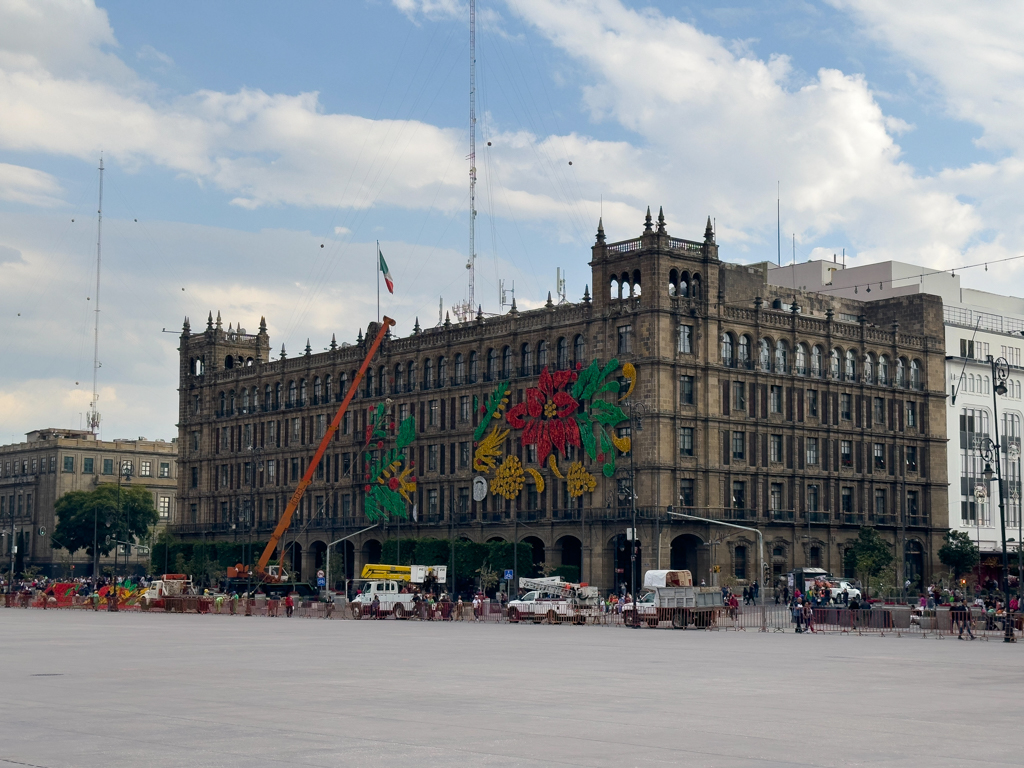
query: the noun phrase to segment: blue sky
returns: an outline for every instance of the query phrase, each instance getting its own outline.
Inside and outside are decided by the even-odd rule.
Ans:
[[[407,334],[417,316],[424,325],[466,295],[467,213],[467,4],[461,0],[356,0],[300,3],[162,3],[0,0],[0,253],[2,346],[15,363],[0,372],[6,441],[38,426],[78,426],[90,393],[97,159],[102,150],[106,168],[100,395],[106,437],[174,434],[176,358],[174,330],[186,314],[199,325],[211,310],[251,328],[265,314],[275,348],[350,339],[375,316],[373,243],[380,239],[398,287],[385,306]],[[1018,202],[1024,189],[1024,22],[1016,4],[834,0],[764,4],[633,2],[629,0],[481,0],[479,7],[477,299],[488,313],[498,311],[497,282],[515,283],[519,306],[536,306],[555,288],[555,266],[567,270],[570,301],[582,294],[596,218],[602,210],[610,239],[636,236],[646,207],[664,205],[673,235],[698,239],[708,214],[716,219],[723,258],[740,262],[775,258],[775,189],[781,189],[783,241],[796,240],[797,259],[826,258],[845,248],[851,263],[894,258],[950,268],[1024,253]],[[1019,267],[1015,262],[992,270],[1005,290],[1020,293]]]

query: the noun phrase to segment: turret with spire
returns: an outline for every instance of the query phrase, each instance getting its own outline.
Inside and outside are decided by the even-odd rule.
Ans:
[[[714,230],[710,216],[708,216],[707,221],[706,227],[704,235],[704,242],[710,245],[715,243],[715,237]]]
[[[657,232],[658,235],[667,235],[666,224],[664,215],[663,211],[663,207],[659,207],[659,213],[657,221],[658,221]]]
[[[605,231],[603,227],[603,217],[599,217],[599,222],[597,230],[596,241],[598,245],[604,244],[606,241]]]
[[[337,348],[336,335],[332,332],[332,337],[329,348],[332,352],[336,350]]]
[[[304,355],[307,357],[311,356],[312,351],[311,348],[310,340],[311,339],[307,338],[307,343],[305,347]]]
[[[648,206],[645,218],[645,223],[644,234],[653,234],[652,217],[651,213],[650,206]]]

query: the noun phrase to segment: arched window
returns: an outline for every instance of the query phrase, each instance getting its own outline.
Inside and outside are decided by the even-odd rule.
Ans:
[[[548,345],[546,341],[543,340],[538,343],[537,350],[537,365],[538,369],[542,369],[548,365]]]
[[[885,355],[880,355],[878,363],[878,384],[885,386],[889,385],[889,378],[890,374],[889,367],[889,358]]]
[[[863,363],[863,378],[864,382],[869,384],[874,383],[874,357],[872,353],[866,353]]]
[[[832,378],[838,380],[840,376],[840,354],[838,349],[833,348],[830,354],[830,366],[829,370]]]
[[[272,389],[269,384],[264,387],[264,410],[268,411],[272,408],[273,402]]]
[[[404,367],[400,362],[394,366],[394,392],[399,393],[404,391]]]
[[[259,400],[259,391],[257,387],[253,386],[251,391],[252,399],[252,406],[253,412],[257,411],[260,405]]]
[[[501,375],[503,379],[508,379],[512,377],[512,352],[510,346],[504,346],[502,353],[502,361],[501,365],[502,369]]]
[[[224,366],[225,369],[232,369],[234,366],[234,358],[231,354],[225,357]]]
[[[621,291],[621,287],[618,280],[616,276],[612,276],[610,283],[610,298],[613,300],[622,299]]]
[[[583,335],[577,335],[574,339],[574,361],[573,359],[574,364],[583,364],[584,362],[586,350],[585,349],[585,341]]]
[[[811,375],[815,377],[821,377],[823,374],[823,351],[821,347],[816,345],[812,348],[811,355]]]
[[[967,380],[968,386],[968,392],[975,392],[975,378],[973,374],[968,374]]]
[[[750,337],[746,335],[742,335],[739,339],[738,346],[738,359],[740,366],[749,369],[751,360],[751,341]]]
[[[299,404],[303,406],[307,404],[307,390],[306,379],[301,379],[299,387]]]
[[[406,392],[414,392],[418,383],[418,371],[416,361],[409,361],[407,365],[406,380],[407,381]]]
[[[333,394],[332,389],[332,378],[329,374],[325,376],[324,383],[324,402],[330,402]]]
[[[688,297],[690,294],[690,280],[689,273],[684,271],[680,275],[678,286],[678,295],[682,297]]]
[[[770,371],[771,367],[770,352],[770,345],[768,339],[761,339],[759,345],[759,366],[762,371]]]
[[[282,399],[282,393],[283,389],[282,384],[279,382],[275,384],[273,405],[275,409],[281,408],[280,407]]]
[[[916,390],[921,388],[920,369],[919,361],[915,359],[910,363],[910,387]]]
[[[722,334],[721,343],[721,352],[722,364],[728,367],[733,367],[735,364],[733,338],[731,333],[726,332]]]
[[[564,370],[568,368],[568,345],[566,340],[564,337],[560,337],[556,343],[556,365],[559,370]]]
[[[795,355],[795,373],[798,375],[807,375],[807,366],[808,360],[807,347],[803,342],[797,344]]]
[[[533,355],[531,347],[529,343],[524,343],[521,348],[521,367],[520,376],[528,376],[533,374]]]
[[[295,406],[298,396],[298,389],[295,381],[291,380],[288,384],[288,395],[287,404],[290,406]]]
[[[229,415],[234,415],[236,410],[236,398],[235,391],[231,390],[229,393]]]
[[[492,381],[497,377],[498,367],[498,354],[496,350],[492,348],[487,350],[486,365],[486,376],[488,381]]]
[[[444,387],[447,383],[447,359],[442,356],[438,362],[438,387]]]
[[[628,273],[623,273],[620,278],[620,287],[623,298],[627,298],[632,296],[632,286],[630,282],[630,277]]]
[[[226,395],[223,391],[219,393],[219,415],[222,416],[227,415],[226,407]]]
[[[476,383],[479,375],[478,368],[478,356],[476,351],[471,351],[469,354],[469,383]]]
[[[690,285],[690,296],[696,300],[701,300],[701,279],[699,274],[692,274]]]
[[[372,369],[368,370],[364,379],[364,397],[373,397],[373,391],[374,377]]]
[[[387,394],[386,383],[386,374],[385,369],[382,365],[378,370],[377,375],[377,396],[383,396]]]
[[[846,351],[844,372],[845,380],[851,382],[856,380],[856,359],[854,351],[851,349]]]
[[[641,274],[639,270],[635,270],[633,274],[632,287],[632,291],[631,295],[637,297],[641,297]]]
[[[249,390],[246,388],[242,390],[242,413],[249,413],[250,399]]]
[[[903,358],[898,358],[896,362],[896,386],[901,388],[906,386],[905,369],[905,362]]]
[[[322,382],[319,376],[314,378],[313,391],[313,404],[317,405],[324,401],[323,400]]]
[[[671,269],[669,277],[669,296],[673,297],[677,295],[678,273],[676,269]]]
[[[465,363],[463,355],[460,352],[455,355],[455,385],[461,385],[465,383]]]
[[[430,389],[434,387],[434,376],[433,361],[429,358],[424,361],[424,389]]]
[[[788,372],[788,345],[785,341],[780,339],[776,342],[775,351],[775,370],[779,373],[784,373]]]

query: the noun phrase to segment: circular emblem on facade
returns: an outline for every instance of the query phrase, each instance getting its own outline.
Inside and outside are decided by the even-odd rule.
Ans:
[[[473,499],[479,502],[485,500],[488,490],[487,480],[482,476],[477,475],[473,480]]]

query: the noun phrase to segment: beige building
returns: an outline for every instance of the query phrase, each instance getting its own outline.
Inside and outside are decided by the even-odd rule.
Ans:
[[[535,563],[577,566],[584,580],[606,589],[628,580],[631,458],[634,462],[643,568],[690,568],[696,578],[750,580],[758,574],[758,543],[752,533],[673,517],[676,511],[757,528],[764,536],[767,571],[778,576],[795,566],[820,566],[842,575],[844,556],[863,525],[877,528],[892,543],[907,577],[920,584],[937,569],[936,552],[948,525],[943,317],[941,298],[921,294],[870,302],[771,285],[766,266],[723,263],[710,220],[700,241],[675,238],[649,216],[641,236],[609,244],[601,227],[591,251],[592,286],[579,301],[491,317],[388,336],[381,346],[287,533],[288,565],[304,579],[322,566],[327,543],[367,526],[368,469],[395,436],[367,445],[367,417],[387,398],[395,422],[416,416],[416,439],[403,451],[415,464],[414,518],[401,523],[401,536],[518,541],[532,548]],[[210,316],[205,329],[193,332],[186,320],[180,340],[179,458],[181,463],[175,529],[182,536],[230,541],[241,535],[264,541],[275,525],[365,354],[375,323],[354,344],[273,359],[265,323],[255,335],[224,327]],[[394,521],[345,542],[349,575],[380,556],[384,540],[398,534]],[[624,413],[632,400],[644,402],[643,432],[632,432]],[[614,387],[576,388],[593,363]],[[480,501],[472,491],[484,482],[489,491]],[[507,408],[495,394],[507,386]]]
[[[36,566],[46,575],[68,575],[62,566],[68,562],[68,554],[59,548],[55,551],[52,536],[56,523],[54,509],[57,500],[67,492],[79,490],[90,491],[102,483],[116,483],[119,464],[124,459],[133,462],[132,484],[145,486],[152,494],[159,517],[158,527],[169,522],[174,512],[176,482],[176,441],[150,440],[145,439],[102,441],[89,431],[50,428],[29,432],[25,442],[0,447],[0,526],[3,530],[3,560],[0,566],[5,575],[10,572],[11,540],[18,547],[13,559],[16,574],[29,566]],[[71,560],[75,576],[91,576],[92,562],[84,551],[78,551]],[[132,554],[130,563],[148,567],[147,558]]]

